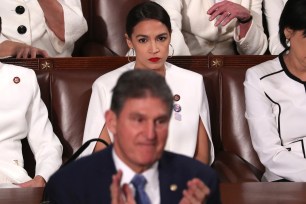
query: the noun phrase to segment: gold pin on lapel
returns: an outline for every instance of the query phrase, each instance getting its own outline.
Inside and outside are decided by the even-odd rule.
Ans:
[[[177,185],[175,184],[171,184],[170,187],[171,192],[172,191],[176,191],[177,189]]]

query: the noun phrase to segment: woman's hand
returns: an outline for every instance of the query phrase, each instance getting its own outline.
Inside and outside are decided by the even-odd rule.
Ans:
[[[209,19],[211,21],[217,18],[215,25],[216,26],[220,25],[224,26],[228,24],[232,19],[236,18],[240,21],[246,21],[251,18],[251,15],[249,10],[239,4],[229,1],[225,0],[225,1],[220,2],[213,5],[207,12],[207,14],[211,15]]]
[[[1,43],[0,44],[0,57],[7,57],[9,56],[19,58],[30,58],[45,57],[49,57],[48,53],[44,50],[22,43],[7,40]]]
[[[15,184],[23,188],[30,187],[44,187],[46,184],[46,182],[43,177],[38,175],[39,176],[35,176],[34,179],[31,180],[23,183],[17,184]]]
[[[44,50],[34,47],[24,44],[24,45],[19,47],[16,51],[16,58],[31,58],[44,57],[48,57],[48,53]]]

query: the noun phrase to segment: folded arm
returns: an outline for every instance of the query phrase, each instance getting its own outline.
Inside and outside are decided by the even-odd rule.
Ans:
[[[54,0],[38,0],[38,2],[43,10],[46,22],[49,27],[61,41],[65,42],[65,28],[64,13],[63,8],[59,2],[60,1]]]

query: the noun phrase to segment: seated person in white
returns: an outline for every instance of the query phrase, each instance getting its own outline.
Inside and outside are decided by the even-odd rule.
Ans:
[[[6,57],[10,56],[18,58],[53,57],[70,57],[74,48],[74,44],[87,30],[87,22],[83,16],[81,4],[81,0],[26,0],[22,1],[18,0],[1,0],[0,13],[3,22],[2,29],[2,35],[0,38],[0,57]]]
[[[267,38],[264,32],[262,21],[262,0],[188,0],[151,0],[158,3],[166,9],[170,16],[173,30],[171,43],[175,51],[174,55],[206,55],[210,54],[219,55],[231,55],[235,54],[256,55],[264,54],[268,45]]]
[[[17,66],[4,64],[0,63],[0,147],[1,151],[0,158],[0,187],[9,184],[15,184],[15,187],[42,187],[53,173],[59,168],[62,163],[62,146],[58,138],[54,133],[50,122],[48,118],[48,112],[40,96],[40,92],[36,76],[33,70]],[[28,141],[36,160],[36,170],[34,178],[29,177],[24,167],[24,162],[22,152],[22,148],[21,139],[27,138]],[[0,28],[1,26],[1,17],[0,19]]]
[[[170,122],[169,135],[166,146],[166,150],[186,155],[197,159],[205,163],[212,163],[214,156],[213,144],[211,138],[209,110],[207,98],[204,85],[203,78],[200,74],[180,68],[176,66],[166,62],[168,55],[171,36],[171,25],[169,16],[165,10],[159,5],[153,2],[147,2],[138,5],[131,10],[127,18],[126,29],[126,38],[129,47],[135,51],[136,55],[136,61],[127,64],[98,78],[93,85],[91,97],[86,120],[83,142],[84,143],[90,139],[100,137],[108,142],[112,142],[112,137],[104,126],[105,123],[104,112],[109,109],[112,92],[111,92],[119,77],[124,72],[133,69],[151,69],[164,76],[173,93],[174,104],[172,117]],[[100,143],[96,143],[89,146],[83,154],[86,155],[98,150],[102,149],[106,146]]]
[[[306,0],[288,0],[280,17],[280,40],[283,46],[287,48],[279,57],[256,66],[248,70],[246,74],[245,86],[246,114],[250,130],[252,142],[254,148],[258,154],[260,160],[265,167],[265,172],[262,179],[264,181],[285,181],[306,182],[306,161],[305,157],[306,133],[305,123],[306,119],[306,33]],[[290,47],[287,47],[286,41],[290,41]]]
[[[272,55],[277,55],[281,53],[285,49],[283,45],[281,43],[279,39],[279,24],[278,26],[280,16],[283,9],[287,0],[264,0],[264,13],[266,17],[269,35],[269,50]]]

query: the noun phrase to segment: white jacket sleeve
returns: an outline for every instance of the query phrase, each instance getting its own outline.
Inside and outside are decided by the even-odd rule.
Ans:
[[[170,17],[172,30],[171,39],[171,44],[173,47],[174,51],[174,55],[191,55],[190,51],[186,43],[183,35],[181,31],[182,27],[182,19],[183,17],[181,13],[182,11],[183,5],[181,0],[151,0],[159,4],[166,10]]]
[[[272,0],[274,1],[268,0],[264,0],[264,13],[266,17],[269,35],[269,50],[271,54],[276,55],[280,54],[285,48],[284,48],[280,42],[279,37],[279,21],[281,13],[287,0]]]
[[[28,141],[31,149],[34,155],[36,162],[36,170],[35,175],[39,175],[43,177],[47,181],[52,174],[59,168],[62,163],[62,154],[63,148],[58,138],[53,132],[52,126],[48,118],[48,112],[46,107],[41,98],[40,90],[37,81],[34,71],[32,77],[34,91],[32,101],[28,108],[27,112],[26,117],[28,124]]]
[[[105,119],[104,115],[106,110],[107,110],[106,103],[106,92],[102,84],[98,83],[98,81],[95,81],[92,87],[92,92],[89,104],[86,120],[83,139],[82,145],[83,144],[87,141],[94,138],[98,138],[103,128],[105,123]],[[90,155],[93,151],[96,143],[92,142],[84,151],[82,154],[82,156]]]
[[[206,130],[210,147],[210,159],[209,164],[211,165],[213,162],[215,158],[214,152],[214,148],[211,133],[210,114],[209,109],[209,105],[205,87],[204,85],[204,81],[202,79],[202,82],[201,89],[199,93],[203,93],[201,95],[200,113],[201,120]]]
[[[269,171],[283,178],[294,181],[301,182],[306,182],[306,160],[303,158],[290,153],[285,147],[281,145],[281,141],[278,132],[275,115],[272,114],[272,108],[270,100],[266,97],[261,85],[258,74],[253,69],[249,69],[246,74],[246,79],[244,83],[245,88],[246,110],[246,118],[247,118],[250,130],[252,142],[254,148],[258,154],[260,160]]]
[[[234,38],[236,42],[237,49],[240,54],[251,55],[261,55],[265,53],[267,49],[268,45],[267,37],[265,33],[264,32],[262,21],[262,0],[253,0],[249,3],[251,4],[250,9],[251,14],[253,18],[252,23],[245,37],[239,40],[238,33],[239,35],[239,26],[237,22],[237,26],[236,26],[234,34]],[[241,5],[247,8],[249,8],[249,6],[247,5]]]
[[[54,33],[46,24],[46,28],[53,46],[56,51],[60,53],[62,53],[64,49],[65,50],[73,46],[74,46],[74,44],[87,30],[88,29],[86,20],[85,19],[82,12],[82,8],[80,0],[59,0],[59,3],[62,5],[64,13],[65,31],[65,42],[61,41]]]

